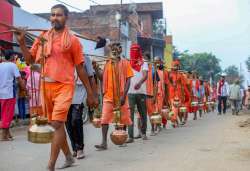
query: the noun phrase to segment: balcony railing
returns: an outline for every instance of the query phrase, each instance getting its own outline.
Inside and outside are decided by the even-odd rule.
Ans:
[[[154,38],[163,39],[163,38],[166,34],[166,19],[156,19],[158,20],[154,20],[153,23],[153,34]]]

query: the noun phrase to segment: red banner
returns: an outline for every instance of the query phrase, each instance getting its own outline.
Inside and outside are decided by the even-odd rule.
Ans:
[[[0,0],[0,22],[1,22],[5,23],[9,25],[13,25],[13,9],[12,5],[8,3],[8,2],[4,0]],[[13,40],[13,33],[8,33],[4,34],[0,34],[0,40],[4,40],[10,42],[14,41]],[[0,32],[3,32],[8,30],[9,29],[5,27],[0,25]]]

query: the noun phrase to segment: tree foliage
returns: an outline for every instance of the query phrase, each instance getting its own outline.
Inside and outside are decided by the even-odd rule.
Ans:
[[[188,71],[197,71],[199,74],[201,76],[208,81],[211,76],[214,80],[216,77],[216,75],[222,71],[221,67],[219,63],[220,61],[216,56],[211,53],[197,53],[191,54],[187,52],[183,52],[185,53],[182,53],[180,58],[181,64],[182,69]]]
[[[228,67],[223,71],[226,73],[227,77],[227,81],[231,84],[236,80],[238,79],[238,81],[239,79],[241,84],[244,80],[244,77],[241,75],[238,67],[234,65],[232,65]]]
[[[246,61],[245,61],[248,71],[250,71],[250,55]]]

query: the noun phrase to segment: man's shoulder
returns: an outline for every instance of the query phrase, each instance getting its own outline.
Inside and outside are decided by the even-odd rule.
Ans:
[[[72,33],[70,33],[71,41],[74,43],[80,43],[80,41],[78,37]]]
[[[1,66],[6,67],[13,68],[17,68],[16,64],[11,62],[4,62],[0,63]]]
[[[121,62],[127,66],[124,67],[130,67],[131,66],[130,61],[126,58],[121,58]]]
[[[11,62],[9,65],[13,68],[13,69],[18,70],[18,68],[16,64]]]
[[[121,60],[122,61],[126,63],[129,63],[130,65],[130,60],[129,59],[125,57],[122,57],[120,58]]]

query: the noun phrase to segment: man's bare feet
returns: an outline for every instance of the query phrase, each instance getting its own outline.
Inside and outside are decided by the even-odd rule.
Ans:
[[[4,129],[1,137],[0,141],[13,141],[13,137],[11,135],[10,137],[10,133],[9,135],[6,129]]]
[[[156,136],[156,133],[153,131],[151,131],[150,136]]]
[[[45,169],[48,171],[55,171],[55,168],[49,167],[49,166]]]
[[[144,140],[148,140],[148,137],[146,135],[142,135],[142,139]]]
[[[65,161],[64,164],[58,169],[64,169],[72,166],[75,162],[75,161],[72,155],[68,156],[67,156]]]

